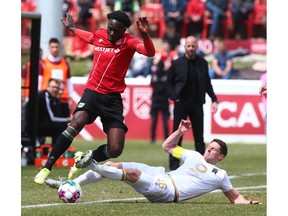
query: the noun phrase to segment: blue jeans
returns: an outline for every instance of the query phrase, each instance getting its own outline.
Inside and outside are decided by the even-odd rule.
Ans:
[[[225,15],[225,11],[224,11],[216,6],[212,3],[210,2],[206,2],[206,9],[208,9],[212,14],[212,23],[209,31],[209,35],[211,36],[215,36],[219,27],[219,22],[220,24],[221,19],[223,19]]]
[[[211,67],[209,70],[209,75],[211,79],[229,79],[235,74],[239,72],[238,70],[233,69],[228,73],[224,76],[220,78],[219,76],[218,78],[215,72]]]
[[[142,76],[146,77],[150,72],[150,69],[152,65],[152,60],[153,62],[152,58],[150,59],[148,59],[147,64],[142,68],[138,70],[131,70],[131,75],[130,73],[128,77],[133,78],[137,77],[138,76]]]

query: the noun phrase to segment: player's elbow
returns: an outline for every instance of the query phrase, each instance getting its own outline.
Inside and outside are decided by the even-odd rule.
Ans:
[[[147,56],[150,57],[154,57],[155,53],[155,49],[154,51],[147,52]]]
[[[164,142],[162,145],[162,148],[165,152],[170,153],[171,149],[172,148],[169,148]]]

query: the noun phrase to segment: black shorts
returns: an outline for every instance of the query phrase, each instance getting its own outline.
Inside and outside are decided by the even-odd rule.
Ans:
[[[83,94],[77,106],[74,111],[74,113],[80,110],[84,110],[88,112],[90,117],[89,117],[88,125],[94,122],[99,115],[100,118],[103,125],[103,129],[106,134],[110,128],[123,128],[127,133],[128,129],[124,123],[123,108],[122,98],[120,93],[102,94],[97,92],[90,89],[85,89]]]

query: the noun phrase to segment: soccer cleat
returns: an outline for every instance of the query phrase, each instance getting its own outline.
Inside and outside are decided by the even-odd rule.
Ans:
[[[76,167],[76,164],[74,163],[73,167],[70,167],[68,175],[68,180],[71,180],[74,174],[77,174],[81,169]]]
[[[76,161],[76,168],[84,168],[88,166],[88,165],[92,163],[93,152],[92,150],[88,150],[88,151],[84,153],[84,154],[80,156],[80,160]]]
[[[59,181],[51,179],[46,179],[45,182],[49,187],[56,189],[58,189],[61,184],[61,180]]]
[[[82,169],[80,169],[76,167],[76,162],[80,160],[82,155],[84,154],[83,152],[79,151],[78,151],[75,153],[74,160],[75,161],[73,167],[70,168],[68,175],[68,180],[71,180],[74,174],[76,174]]]
[[[51,171],[46,168],[42,168],[44,169],[41,169],[39,173],[35,176],[34,181],[35,183],[39,184],[43,184],[50,173]]]

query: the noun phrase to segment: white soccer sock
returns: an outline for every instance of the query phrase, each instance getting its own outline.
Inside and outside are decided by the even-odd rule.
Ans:
[[[92,170],[107,178],[109,178],[115,180],[125,180],[126,178],[126,173],[124,169],[119,169],[115,167],[102,165],[99,165],[95,163],[91,163],[87,168]]]
[[[103,176],[102,176],[96,172],[92,171],[93,170],[88,170],[88,171],[79,176],[75,179],[73,180],[77,182],[82,186],[90,183],[95,183],[102,180],[103,178]]]

